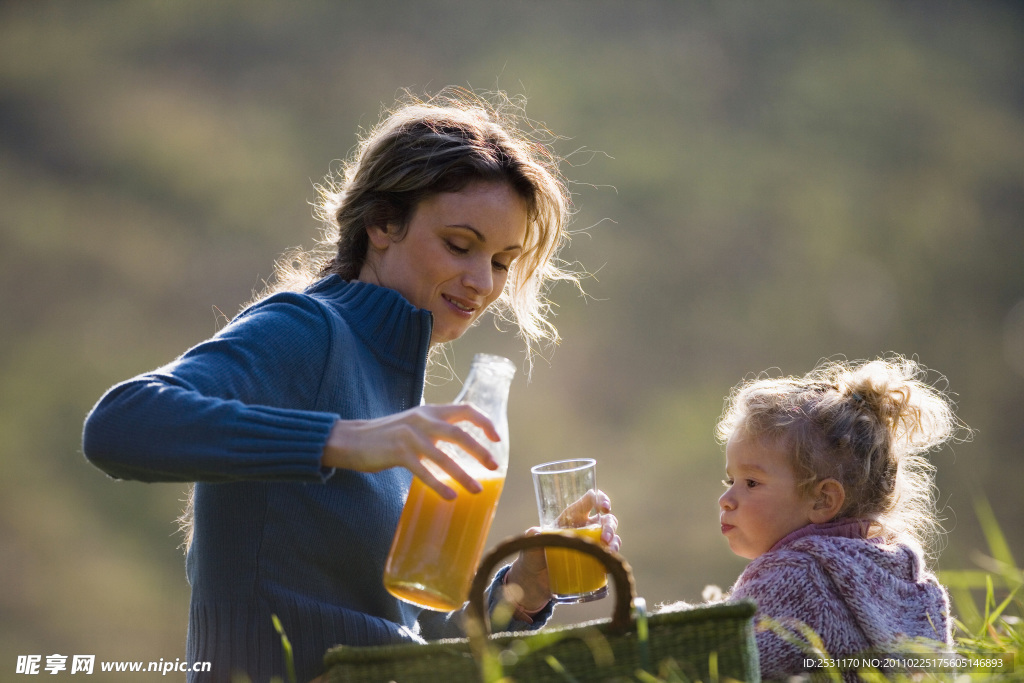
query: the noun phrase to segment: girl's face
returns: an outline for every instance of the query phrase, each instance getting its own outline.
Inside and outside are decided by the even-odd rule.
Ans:
[[[727,491],[719,498],[721,528],[733,552],[747,559],[754,559],[766,552],[788,534],[811,523],[810,513],[814,506],[813,498],[798,491],[794,472],[787,453],[779,448],[766,445],[738,433],[729,438],[726,448]]]
[[[442,343],[459,338],[502,293],[512,263],[522,252],[527,230],[527,208],[521,197],[507,183],[474,181],[460,191],[429,196],[415,207],[405,234],[395,239],[392,225],[387,232],[380,228],[369,228],[370,249],[358,279],[396,290],[415,306],[433,314],[431,344]]]

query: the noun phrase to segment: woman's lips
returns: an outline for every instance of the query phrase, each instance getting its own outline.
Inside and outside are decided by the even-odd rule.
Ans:
[[[446,295],[442,295],[442,297],[456,313],[466,317],[471,317],[475,312],[477,307],[472,303],[465,300]]]

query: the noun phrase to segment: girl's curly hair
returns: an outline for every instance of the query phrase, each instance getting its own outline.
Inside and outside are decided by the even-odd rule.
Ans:
[[[804,377],[759,377],[734,387],[715,432],[722,444],[738,432],[790,452],[800,489],[808,493],[819,480],[833,477],[843,485],[847,497],[838,516],[871,519],[874,534],[890,539],[912,540],[926,549],[942,529],[936,516],[934,468],[924,455],[965,432],[968,439],[971,431],[954,414],[955,405],[947,393],[935,384],[946,382],[943,376],[928,384],[928,370],[915,360],[895,355],[870,361],[824,361]]]

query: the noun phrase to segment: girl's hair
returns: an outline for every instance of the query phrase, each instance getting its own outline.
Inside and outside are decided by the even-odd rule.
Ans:
[[[549,283],[566,279],[578,285],[578,275],[566,268],[556,255],[568,240],[567,224],[571,211],[570,193],[547,143],[553,136],[523,116],[521,100],[514,102],[501,92],[484,97],[462,89],[449,88],[423,102],[410,95],[363,137],[351,157],[338,172],[330,173],[318,190],[316,214],[324,226],[322,244],[315,252],[290,252],[276,264],[275,281],[263,295],[283,290],[301,290],[318,278],[334,274],[350,281],[358,276],[368,252],[367,228],[374,226],[394,227],[399,238],[405,232],[417,204],[434,194],[459,191],[474,181],[507,182],[527,206],[528,222],[524,251],[511,267],[504,291],[492,307],[497,319],[515,323],[530,355],[538,342],[559,342],[558,329],[547,319],[551,309],[545,295]]]
[[[762,376],[738,385],[728,399],[715,433],[722,444],[736,433],[790,452],[800,491],[808,494],[819,480],[834,478],[844,486],[846,497],[838,516],[872,519],[873,533],[891,540],[911,540],[926,548],[941,530],[935,511],[934,468],[924,454],[956,437],[960,430],[969,431],[954,414],[955,405],[944,391],[925,381],[929,371],[914,360],[897,355],[870,361],[824,361],[804,377],[769,378]]]

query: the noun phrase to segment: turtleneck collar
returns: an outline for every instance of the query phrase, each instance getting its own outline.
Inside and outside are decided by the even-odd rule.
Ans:
[[[820,524],[809,524],[792,532],[777,542],[768,552],[772,552],[790,544],[799,539],[808,536],[827,536],[860,539],[866,539],[870,529],[871,521],[867,519],[853,518],[843,518]]]
[[[425,364],[430,348],[430,340],[432,329],[432,315],[429,311],[417,308],[395,290],[360,281],[346,281],[334,274],[314,283],[307,289],[307,293],[329,299],[338,304],[338,309],[358,336],[384,360],[405,371],[414,372]]]

